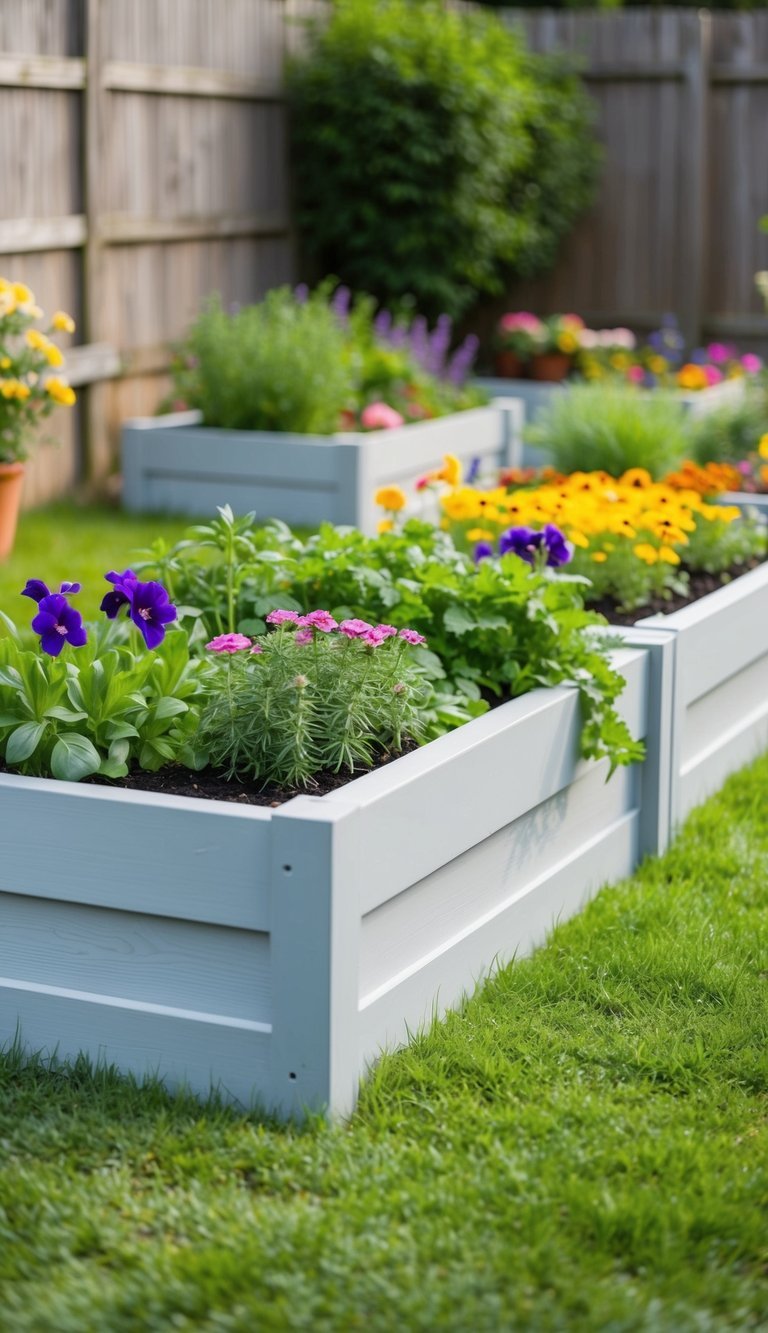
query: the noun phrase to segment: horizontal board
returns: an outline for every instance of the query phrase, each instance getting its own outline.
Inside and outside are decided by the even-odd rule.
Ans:
[[[270,1024],[271,1020],[271,985],[269,965],[269,937],[265,934],[124,911],[107,910],[66,902],[0,893],[0,973],[23,981],[91,993],[112,995],[182,1009],[208,1012]]]
[[[359,1021],[359,1055],[361,1068],[375,1060],[381,1051],[403,1043],[434,1016],[442,1016],[490,972],[542,944],[553,926],[578,912],[603,884],[614,882],[630,874],[636,864],[637,816],[632,814],[608,831],[605,837],[550,872],[543,881],[531,883],[520,896],[512,890],[508,899],[458,937],[447,941],[430,956],[423,957],[382,992],[369,995],[361,1009]],[[483,880],[486,845],[480,846],[472,871],[477,883]]]
[[[15,254],[80,248],[85,242],[87,231],[85,215],[69,215],[61,217],[39,218],[20,218],[0,220],[0,254]]]
[[[763,656],[725,680],[706,694],[690,702],[684,710],[679,752],[683,771],[701,755],[718,746],[720,738],[751,725],[756,725],[763,715],[768,716],[768,656]]]
[[[99,220],[97,234],[98,241],[108,245],[135,245],[149,243],[220,239],[238,237],[264,237],[285,234],[289,229],[290,221],[285,211],[265,211],[257,213],[235,215],[209,214],[187,217],[156,218],[114,214],[106,215]]]
[[[369,993],[384,989],[404,970],[409,970],[434,951],[442,951],[450,941],[473,931],[481,920],[492,917],[510,898],[526,895],[530,886],[545,882],[560,865],[578,860],[588,850],[610,836],[616,826],[635,815],[638,795],[636,773],[624,769],[606,785],[607,763],[585,766],[573,784],[531,808],[498,832],[363,917],[361,938],[360,987],[362,1004]]]
[[[0,1047],[19,1038],[28,1052],[70,1060],[85,1052],[94,1064],[115,1064],[124,1073],[131,1073],[140,1079],[159,1075],[171,1089],[183,1086],[204,1097],[214,1088],[227,1098],[245,1104],[271,1104],[270,1075],[270,1033],[262,1026],[241,1020],[222,1021],[218,1016],[116,1002],[109,997],[92,997],[53,988],[28,987],[9,978],[0,978]]]
[[[361,887],[361,910],[364,915],[573,783],[584,764],[578,758],[581,725],[577,693],[569,688],[538,690],[495,709],[425,747],[348,784],[338,798],[359,806],[360,818],[354,822],[362,860],[366,858],[366,875]],[[648,661],[644,650],[615,651],[613,661],[628,683],[618,705],[634,736],[645,735]],[[365,850],[373,846],[386,846],[387,857],[369,859]],[[323,798],[332,804],[335,793]]]
[[[727,778],[768,749],[768,707],[763,706],[746,715],[726,732],[719,732],[708,748],[698,753],[681,772],[677,784],[675,818],[679,822],[696,806],[718,791]]]
[[[82,58],[31,54],[1,54],[0,59],[0,86],[66,90],[81,90],[85,85],[86,62]]]
[[[282,94],[282,81],[277,70],[272,79],[256,79],[226,71],[203,67],[171,65],[160,65],[129,61],[108,61],[102,66],[101,85],[104,89],[137,92],[158,95],[173,95],[251,100],[279,98]]]
[[[0,863],[0,892],[49,898],[53,895],[61,900],[256,930],[269,930],[269,811],[261,808],[0,774],[0,804],[3,853]],[[40,853],[41,830],[56,859]]]

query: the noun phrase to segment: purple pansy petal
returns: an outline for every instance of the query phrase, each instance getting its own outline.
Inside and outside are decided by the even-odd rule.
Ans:
[[[28,597],[38,603],[44,598],[50,595],[50,591],[46,584],[42,581],[37,579],[28,579],[26,584],[20,595]]]
[[[145,583],[135,582],[128,586],[130,597],[130,618],[143,635],[147,648],[155,649],[165,636],[164,626],[177,618],[177,609],[170,602],[166,589],[158,582],[150,581]]]
[[[476,564],[482,560],[493,556],[494,552],[493,546],[488,541],[481,541],[476,544],[474,551],[474,560]]]
[[[129,606],[129,598],[121,591],[115,590],[104,595],[99,609],[104,612],[109,619],[115,619],[119,612],[122,606]]]
[[[82,585],[78,582],[62,582],[59,590],[61,594],[68,595],[74,595],[80,591]]]
[[[55,657],[59,655],[63,647],[65,641],[63,636],[59,635],[56,630],[44,632],[41,636],[41,649],[48,655]]]

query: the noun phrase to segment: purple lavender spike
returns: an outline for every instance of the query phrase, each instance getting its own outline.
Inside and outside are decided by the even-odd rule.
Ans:
[[[294,289],[294,298],[297,304],[302,305],[306,303],[309,295],[309,289],[307,283],[299,283]]]
[[[386,309],[382,309],[376,315],[373,326],[375,335],[380,339],[385,340],[389,337],[392,327],[392,316],[390,311]]]

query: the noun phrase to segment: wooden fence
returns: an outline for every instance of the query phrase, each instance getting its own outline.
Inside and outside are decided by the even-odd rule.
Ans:
[[[758,217],[768,211],[768,14],[675,10],[573,11],[505,11],[506,22],[520,25],[533,49],[574,53],[599,110],[599,131],[606,149],[600,200],[567,241],[555,270],[541,279],[515,287],[514,302],[542,311],[577,310],[594,322],[648,328],[657,325],[663,312],[675,311],[692,343],[705,337],[735,339],[746,345],[768,348],[768,318],[754,287],[754,271],[768,267],[768,238],[758,232]]]
[[[70,308],[79,322],[72,380],[80,386],[80,407],[52,418],[58,449],[40,449],[30,470],[25,501],[36,504],[86,479],[101,483],[114,465],[119,422],[126,416],[152,412],[167,386],[168,349],[207,295],[217,290],[225,301],[247,302],[294,274],[282,70],[285,51],[301,37],[300,18],[323,10],[322,0],[1,0],[0,19],[0,271],[29,282],[45,309]],[[542,310],[577,309],[594,321],[649,327],[668,309],[679,313],[689,336],[732,336],[750,344],[768,338],[768,322],[753,287],[753,272],[768,265],[768,240],[757,233],[757,217],[768,208],[768,13],[716,14],[688,11],[555,12],[507,11],[537,49],[576,52],[599,109],[606,161],[599,203],[569,239],[553,274],[518,287],[509,299]]]

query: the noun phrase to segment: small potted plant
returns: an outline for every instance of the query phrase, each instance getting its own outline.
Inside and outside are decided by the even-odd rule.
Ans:
[[[574,357],[579,349],[580,343],[579,335],[585,324],[578,315],[568,314],[551,316],[544,321],[541,343],[531,362],[530,373],[532,378],[539,381],[559,382],[566,378],[571,369]]]
[[[45,333],[37,326],[44,316],[26,284],[0,279],[0,560],[7,558],[13,547],[22,490],[29,437],[39,419],[49,414],[56,404],[71,406],[75,401],[74,391],[60,375],[49,373],[63,368],[64,358],[60,348],[49,338],[52,331],[74,332],[75,325],[70,316],[61,311],[55,313]]]
[[[546,339],[546,329],[544,323],[530,312],[509,312],[502,316],[497,326],[495,367],[497,376],[504,378],[520,378],[524,376],[529,362]]]

